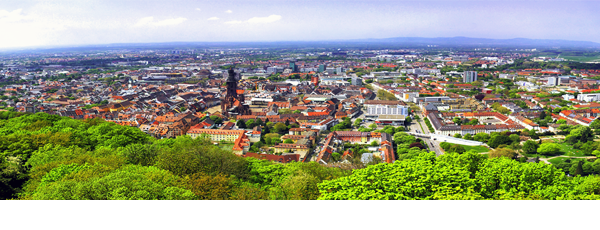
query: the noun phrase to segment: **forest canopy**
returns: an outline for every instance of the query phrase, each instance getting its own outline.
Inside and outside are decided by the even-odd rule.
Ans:
[[[488,160],[486,155],[471,152],[461,153],[448,153],[438,157],[433,153],[420,149],[419,140],[402,132],[394,133],[394,141],[402,151],[395,163],[370,165],[365,168],[352,170],[313,163],[296,162],[284,164],[237,156],[230,151],[223,150],[204,139],[193,139],[187,136],[157,140],[137,129],[99,120],[79,120],[42,113],[30,114],[0,111],[0,199],[70,200],[96,200],[165,199],[172,200],[209,199],[220,200],[273,199],[277,200],[360,199],[597,199],[600,191],[600,177],[595,175],[567,177],[562,169],[542,163],[523,163],[502,156]]]

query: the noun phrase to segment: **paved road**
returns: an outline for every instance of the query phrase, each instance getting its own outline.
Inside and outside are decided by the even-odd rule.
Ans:
[[[430,133],[422,118],[421,118],[420,122],[413,120],[410,125],[406,126],[408,127],[408,131],[412,132],[428,134]],[[440,146],[438,141],[434,141],[428,138],[422,138],[425,142],[429,150],[435,152],[437,156],[442,155],[443,153]],[[358,116],[352,119],[352,123],[354,124],[354,121],[358,118],[359,118],[363,119],[363,121],[361,125],[365,127],[370,127],[368,126],[372,124],[375,122],[368,122],[364,120],[364,112],[363,110]],[[313,160],[316,155],[317,155],[317,151],[314,155],[313,153]],[[424,117],[420,114],[419,112],[419,116]],[[381,126],[377,128],[380,128],[384,126]],[[353,130],[357,130],[355,127]],[[320,143],[321,146],[324,143]],[[418,124],[420,123],[421,125]]]
[[[410,129],[410,132],[420,133],[424,134],[428,134],[430,133],[427,127],[422,119],[421,119],[420,123],[415,120],[409,125]],[[429,138],[420,138],[423,139],[427,146],[430,151],[434,151],[437,157],[443,154],[443,151],[442,151],[438,141],[435,141]],[[421,123],[421,126],[418,124]]]
[[[557,158],[560,157],[577,158],[584,159],[589,159],[598,158],[595,156],[591,156],[577,157],[561,155],[560,156],[556,156],[548,158],[539,158],[540,161],[542,161],[547,164],[552,164],[548,161],[551,159]]]
[[[430,139],[426,138],[422,138],[427,144],[430,151],[433,150],[436,154],[436,156],[439,156],[443,154],[443,151],[442,151],[438,141],[434,141]],[[430,134],[429,130],[426,125],[422,117],[418,123],[417,121],[413,121],[413,125],[414,124],[419,128],[415,130],[421,130],[421,127],[422,126],[423,132],[422,130],[421,132],[425,134]],[[421,125],[419,127],[419,122]]]

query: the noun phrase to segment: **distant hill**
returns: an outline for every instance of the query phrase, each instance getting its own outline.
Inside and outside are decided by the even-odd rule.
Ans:
[[[396,37],[394,38],[372,39],[365,39],[349,40],[353,42],[364,43],[372,43],[403,44],[409,46],[425,46],[429,45],[448,46],[484,46],[491,47],[489,46],[502,47],[533,47],[537,46],[542,47],[581,48],[600,48],[600,43],[585,41],[574,41],[550,39],[529,39],[525,38],[503,39],[474,38],[464,37],[444,37],[434,38],[412,37]]]
[[[356,48],[379,49],[410,48],[427,47],[433,45],[440,47],[458,47],[469,48],[473,47],[492,48],[567,48],[587,49],[591,48],[595,49],[600,48],[600,43],[585,41],[576,41],[549,39],[529,39],[525,38],[503,39],[474,38],[464,37],[443,37],[435,38],[413,37],[394,37],[396,38],[336,40],[308,41],[272,41],[250,42],[167,42],[145,43],[124,43],[102,44],[78,45],[71,45],[48,47],[37,47],[5,49],[0,51],[25,52],[49,52],[84,51],[118,49],[179,49],[198,48],[202,49],[219,48],[293,48],[336,48],[349,49]]]

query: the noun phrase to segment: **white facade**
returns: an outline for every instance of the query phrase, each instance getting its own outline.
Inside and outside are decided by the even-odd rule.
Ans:
[[[596,93],[594,94],[581,94],[577,95],[577,100],[589,102],[600,101],[600,93]]]
[[[417,92],[406,92],[404,93],[403,93],[400,99],[401,100],[406,102],[410,102],[414,100],[414,98],[419,97],[419,93]]]
[[[397,105],[366,105],[367,109],[366,116],[370,116],[389,115],[401,115],[408,116],[408,108],[403,106]]]
[[[550,86],[555,86],[559,84],[558,80],[557,82],[558,78],[556,77],[549,77],[548,80],[547,85]]]
[[[563,96],[562,94],[562,98],[565,100],[568,100],[576,98],[572,95],[570,94],[564,94]]]

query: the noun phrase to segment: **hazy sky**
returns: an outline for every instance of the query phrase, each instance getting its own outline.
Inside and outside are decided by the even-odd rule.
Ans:
[[[600,1],[594,1],[428,1],[385,1],[305,0],[301,1],[275,0],[265,1],[237,0],[231,1],[151,0],[0,0],[0,48],[65,45],[189,41],[285,41],[404,37],[449,37],[460,36],[484,38],[516,38],[561,39],[600,42]]]

